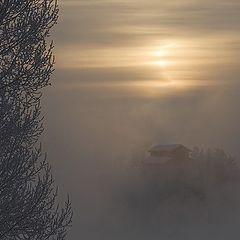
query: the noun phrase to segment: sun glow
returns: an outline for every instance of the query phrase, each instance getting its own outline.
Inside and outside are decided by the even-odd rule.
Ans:
[[[173,43],[168,43],[170,44],[166,44],[157,49],[152,51],[153,61],[151,62],[153,65],[157,65],[162,67],[166,66],[171,65],[173,64],[173,60],[171,58],[172,53],[174,50],[175,44]]]
[[[194,68],[193,63],[195,59],[195,49],[190,42],[180,40],[176,40],[163,43],[155,43],[149,53],[150,58],[149,65],[151,65],[156,74],[159,78],[159,80],[151,81],[144,86],[154,88],[157,90],[163,89],[175,90],[181,90],[188,89],[200,84],[195,81],[191,81],[190,76]]]

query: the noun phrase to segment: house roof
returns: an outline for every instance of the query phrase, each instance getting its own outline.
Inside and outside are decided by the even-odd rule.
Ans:
[[[178,149],[179,148],[183,148],[188,151],[190,151],[190,150],[181,144],[170,144],[166,145],[155,145],[151,147],[148,151],[149,152],[153,152],[166,151],[170,151],[170,152]]]

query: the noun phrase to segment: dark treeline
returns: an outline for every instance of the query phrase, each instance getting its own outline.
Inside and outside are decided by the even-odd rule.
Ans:
[[[37,1],[27,0],[0,0],[0,7],[0,239],[65,239],[67,227],[71,224],[72,213],[70,202],[66,201],[64,208],[60,209],[56,201],[57,190],[54,186],[49,164],[39,142],[39,138],[43,130],[41,108],[41,102],[42,88],[49,85],[49,79],[53,71],[54,59],[52,54],[53,44],[49,44],[47,40],[50,30],[56,23],[58,16],[58,6],[56,0],[41,0]]]
[[[138,215],[142,213],[144,217],[159,213],[159,220],[166,220],[166,218],[177,221],[177,216],[181,218],[186,218],[198,220],[207,218],[212,214],[213,219],[216,215],[216,213],[229,214],[239,208],[240,195],[238,190],[240,186],[240,170],[234,158],[227,154],[222,150],[218,149],[212,150],[210,149],[206,150],[194,148],[189,159],[183,162],[178,165],[165,163],[161,165],[151,166],[146,166],[139,161],[139,164],[135,166],[134,177],[128,182],[128,186],[125,189],[124,198],[125,204],[128,209],[132,209],[132,213]],[[168,209],[168,214],[163,216],[160,211]]]

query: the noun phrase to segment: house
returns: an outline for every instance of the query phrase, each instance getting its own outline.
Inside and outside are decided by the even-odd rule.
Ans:
[[[170,144],[168,145],[155,145],[151,147],[148,151],[148,155],[144,160],[144,164],[159,164],[171,161],[177,161],[178,162],[182,160],[186,160],[190,158],[190,154],[191,150],[188,149],[188,148],[181,144]]]

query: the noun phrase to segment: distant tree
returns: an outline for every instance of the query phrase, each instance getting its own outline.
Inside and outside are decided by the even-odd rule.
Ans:
[[[65,201],[65,206],[61,209],[56,200],[57,190],[54,186],[50,167],[39,143],[39,138],[43,130],[41,111],[41,89],[49,84],[50,75],[53,71],[54,59],[52,54],[53,44],[48,42],[49,31],[56,22],[58,15],[58,6],[56,0],[0,0],[0,239],[33,239],[42,240],[65,239],[66,232],[71,223],[72,212],[69,200]]]
[[[199,176],[206,185],[215,184],[220,185],[240,180],[240,170],[235,160],[232,156],[227,154],[224,150],[220,149],[209,149],[205,150],[196,148],[192,152],[192,160],[191,164],[192,166],[191,170],[196,169],[201,173]]]
[[[182,204],[195,203],[196,208],[200,206],[200,210],[205,203],[211,208],[222,206],[227,203],[230,207],[234,204],[239,204],[240,195],[238,190],[240,186],[240,170],[234,158],[221,149],[200,149],[196,147],[191,153],[191,156],[189,160],[184,162],[180,173],[178,177],[176,177],[176,170],[178,166],[173,164],[169,165],[166,163],[150,168],[142,163],[141,158],[139,158],[139,163],[138,168],[142,168],[142,172],[135,168],[135,174],[136,176],[134,181],[129,181],[124,191],[123,198],[127,207],[136,209],[138,215],[142,210],[145,214],[146,209],[149,212],[167,206],[164,204],[168,202],[170,209],[174,204],[178,203],[180,207]]]

